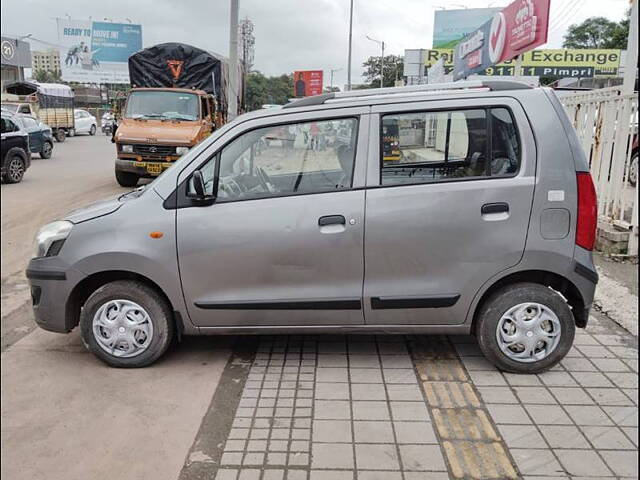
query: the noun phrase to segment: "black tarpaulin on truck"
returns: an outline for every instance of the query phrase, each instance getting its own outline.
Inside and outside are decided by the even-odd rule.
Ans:
[[[165,88],[169,87],[199,89],[215,96],[221,110],[226,111],[226,88],[227,70],[226,59],[192,46],[179,43],[164,43],[147,48],[130,56],[128,61],[130,81],[133,87],[148,87]]]

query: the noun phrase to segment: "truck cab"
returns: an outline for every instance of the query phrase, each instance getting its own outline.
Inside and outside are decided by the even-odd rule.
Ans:
[[[129,93],[114,139],[116,144],[117,156],[115,168],[116,179],[121,186],[134,187],[140,178],[152,178],[159,175],[192,147],[211,134],[215,127],[215,101],[213,96],[201,90],[182,88],[134,88]]]

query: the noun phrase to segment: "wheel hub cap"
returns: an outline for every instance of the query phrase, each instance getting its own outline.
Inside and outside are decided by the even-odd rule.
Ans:
[[[92,323],[94,337],[101,348],[108,353],[116,357],[127,358],[139,355],[147,349],[153,337],[153,325],[147,312],[138,304],[129,300],[119,299],[106,302],[97,310]]]
[[[497,327],[496,336],[499,348],[506,356],[515,361],[523,363],[532,363],[543,359],[553,352],[558,345],[561,335],[561,325],[559,319],[551,309],[544,305],[532,302],[519,304],[511,308],[501,317]]]

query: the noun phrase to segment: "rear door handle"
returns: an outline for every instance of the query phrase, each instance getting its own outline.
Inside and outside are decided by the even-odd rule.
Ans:
[[[346,221],[345,217],[341,215],[326,215],[328,216],[323,216],[318,219],[318,224],[321,228],[323,226],[334,225],[345,225]]]
[[[489,203],[482,205],[481,210],[481,215],[500,213],[509,213],[509,207],[508,203],[504,202],[499,202],[497,203]]]

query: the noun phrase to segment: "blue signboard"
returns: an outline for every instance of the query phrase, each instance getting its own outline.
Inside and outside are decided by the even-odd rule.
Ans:
[[[91,44],[91,49],[94,53],[94,57],[100,62],[121,62],[126,63],[130,55],[142,49],[142,38],[141,25],[124,24],[105,22],[93,22]]]
[[[436,10],[434,15],[433,48],[452,48],[464,37],[468,34],[474,31],[492,17],[497,12],[501,10],[500,8],[471,8],[468,9]]]

